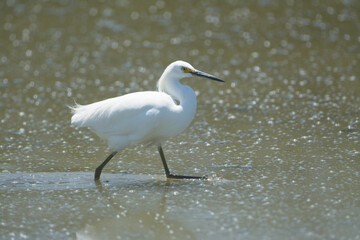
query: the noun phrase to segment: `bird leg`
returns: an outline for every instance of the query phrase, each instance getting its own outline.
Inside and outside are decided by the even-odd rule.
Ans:
[[[167,178],[180,179],[204,179],[208,178],[206,176],[202,177],[198,176],[193,176],[179,175],[171,174],[166,161],[165,158],[161,145],[159,143],[158,148],[158,150],[163,164],[166,175]]]
[[[102,170],[104,167],[112,158],[117,152],[118,151],[113,151],[105,160],[104,162],[97,167],[95,171],[95,175],[94,180],[96,181],[100,179],[100,177]]]

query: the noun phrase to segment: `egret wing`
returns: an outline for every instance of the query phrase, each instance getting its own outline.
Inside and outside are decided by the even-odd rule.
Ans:
[[[72,120],[72,124],[81,127],[88,127],[103,138],[107,138],[110,136],[126,136],[130,137],[131,135],[138,134],[141,129],[145,134],[145,130],[150,131],[157,127],[161,122],[161,115],[165,114],[164,109],[169,109],[169,105],[174,105],[174,102],[170,96],[164,93],[158,92],[150,92],[139,92],[108,99],[87,105],[78,105],[72,108],[74,113]]]

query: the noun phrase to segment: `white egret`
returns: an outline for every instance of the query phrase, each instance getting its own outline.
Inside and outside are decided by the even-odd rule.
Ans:
[[[190,77],[194,75],[207,78],[221,82],[225,82],[224,81],[209,74],[197,70],[188,63],[183,61],[175,61],[168,66],[163,73],[157,83],[158,91],[147,91],[131,93],[86,105],[81,105],[77,104],[71,108],[73,115],[71,119],[71,123],[79,127],[88,127],[100,137],[108,141],[108,145],[114,151],[95,169],[95,180],[99,180],[103,168],[119,150],[131,145],[140,144],[156,144],[164,167],[167,178],[186,179],[200,179],[204,177],[196,176],[188,176],[171,174],[165,159],[161,144],[165,140],[181,132],[188,127],[194,117],[196,110],[196,96],[193,90],[188,86],[182,84],[178,81],[183,78]]]

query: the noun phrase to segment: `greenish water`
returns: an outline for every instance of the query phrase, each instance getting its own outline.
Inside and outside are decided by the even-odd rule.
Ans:
[[[0,2],[0,216],[0,239],[280,239],[360,239],[360,72],[359,68],[360,54],[360,2],[354,1],[128,1],[25,1],[8,0]],[[158,79],[168,63],[180,59],[190,62],[194,67],[224,79],[226,83],[220,84],[197,78],[182,80],[198,93],[198,110],[192,125],[184,132],[163,144],[171,171],[177,174],[206,174],[212,177],[209,181],[166,180],[159,156],[155,147],[136,146],[122,151],[105,167],[101,184],[94,184],[93,171],[111,151],[88,129],[78,129],[70,126],[71,114],[67,107],[75,102],[85,104],[135,91],[154,90]]]

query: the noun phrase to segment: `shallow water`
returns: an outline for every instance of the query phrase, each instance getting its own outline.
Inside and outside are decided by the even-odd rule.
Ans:
[[[121,1],[101,2],[73,1],[0,1],[0,153],[0,188],[1,196],[0,239],[302,239],[360,239],[360,152],[359,148],[360,128],[359,15],[360,5],[359,1],[271,1],[263,0],[247,2],[229,1],[192,2],[188,1]],[[171,171],[177,174],[209,175],[208,181],[166,180],[156,148],[137,146],[123,150],[105,167],[100,185],[93,182],[93,171],[111,151],[89,130],[71,127],[68,106],[76,102],[85,104],[130,92],[155,89],[157,80],[166,66],[177,58],[188,61],[195,67],[226,80],[223,84],[196,78],[183,80],[198,93],[198,110],[192,125],[183,133],[167,141],[163,146]]]

